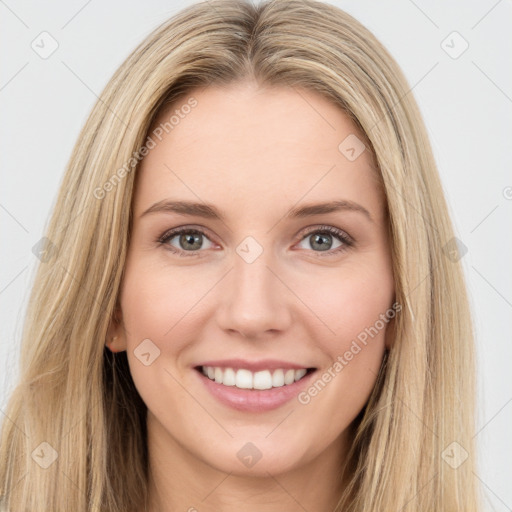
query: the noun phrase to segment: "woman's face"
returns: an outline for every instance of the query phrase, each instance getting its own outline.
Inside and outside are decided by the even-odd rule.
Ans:
[[[112,333],[119,337],[111,349],[126,350],[134,382],[148,409],[148,436],[160,452],[179,454],[198,467],[203,465],[234,474],[266,475],[291,470],[319,458],[339,460],[348,443],[348,427],[366,403],[373,388],[387,343],[391,341],[394,289],[384,204],[368,150],[364,150],[357,128],[339,108],[312,92],[288,88],[262,89],[245,82],[224,87],[199,89],[159,117],[152,129],[174,117],[165,128],[149,134],[155,144],[141,163],[134,196],[133,228],[120,298],[121,322]],[[200,370],[209,365],[211,380]],[[177,228],[185,230],[180,234],[168,233]]]

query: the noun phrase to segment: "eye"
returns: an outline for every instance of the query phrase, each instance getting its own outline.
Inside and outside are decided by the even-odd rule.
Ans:
[[[211,249],[214,245],[203,230],[187,227],[181,227],[167,231],[156,240],[167,249],[181,257],[200,256],[201,249]],[[343,231],[332,226],[321,226],[309,231],[299,243],[307,242],[310,247],[304,248],[316,252],[320,256],[331,256],[342,252],[351,247],[354,243],[353,239]],[[337,240],[334,244],[333,249],[333,239]],[[206,248],[203,244],[206,242]]]
[[[316,252],[322,252],[327,254],[319,254],[319,256],[327,256],[340,253],[346,250],[353,245],[353,241],[351,237],[341,230],[332,226],[322,226],[309,231],[301,241],[301,243],[307,242],[310,247],[305,247]],[[333,249],[333,238],[337,239],[338,245],[335,244]]]
[[[197,256],[201,248],[208,249],[213,247],[213,244],[202,230],[184,227],[174,229],[163,234],[157,241],[176,254],[180,256]],[[202,247],[205,240],[210,244],[205,247]]]

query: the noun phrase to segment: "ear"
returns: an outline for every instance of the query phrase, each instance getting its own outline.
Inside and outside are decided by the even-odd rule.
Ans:
[[[111,319],[107,332],[107,336],[105,341],[105,345],[114,353],[123,351],[127,349],[126,344],[126,336],[125,331],[123,325],[121,308],[118,306],[116,306]]]

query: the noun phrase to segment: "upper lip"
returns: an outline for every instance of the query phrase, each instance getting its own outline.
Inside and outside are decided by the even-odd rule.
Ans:
[[[217,367],[239,369],[246,369],[254,372],[264,370],[287,369],[301,369],[305,368],[308,369],[313,367],[307,365],[303,365],[285,361],[273,359],[267,359],[256,361],[250,361],[238,358],[233,359],[215,360],[201,362],[198,366]]]

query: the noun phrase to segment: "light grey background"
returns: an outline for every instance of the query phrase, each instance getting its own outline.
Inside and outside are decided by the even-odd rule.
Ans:
[[[510,142],[512,138],[512,76],[510,60],[512,53],[512,6],[509,0],[454,1],[394,0],[383,2],[330,0],[365,24],[386,46],[404,70],[425,119],[459,240],[469,249],[462,259],[467,277],[477,332],[479,376],[479,413],[477,438],[481,460],[476,477],[481,481],[486,497],[486,510],[512,510],[511,462],[512,382],[511,361],[512,278],[509,270],[512,260],[512,182]],[[22,319],[37,258],[30,251],[42,236],[67,161],[78,133],[104,85],[133,48],[159,24],[192,1],[58,1],[48,2],[0,0],[0,130],[2,185],[0,189],[1,254],[0,283],[0,417],[16,378]],[[45,30],[59,43],[56,51],[46,59],[41,58],[31,47],[33,41],[38,45]],[[470,47],[458,57],[466,40]]]

